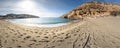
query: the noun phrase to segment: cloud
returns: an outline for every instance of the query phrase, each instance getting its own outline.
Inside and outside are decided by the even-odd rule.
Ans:
[[[16,13],[16,14],[31,14],[31,15],[36,15],[41,17],[59,17],[63,13],[53,12],[53,11],[49,11],[50,10],[44,7],[45,6],[39,3],[38,5],[37,3],[34,2],[27,2],[25,3],[25,1],[22,0],[22,1],[16,2],[15,4],[14,2],[11,1],[4,1],[4,2],[0,2],[1,5],[0,5],[1,7],[0,7],[0,14],[3,14],[3,12],[1,12],[1,11],[4,11],[4,14],[7,14],[11,12],[11,13]],[[45,1],[41,1],[41,2],[45,2]],[[26,3],[27,3],[27,4]],[[4,4],[4,5],[3,5]],[[26,4],[26,5],[25,5]]]

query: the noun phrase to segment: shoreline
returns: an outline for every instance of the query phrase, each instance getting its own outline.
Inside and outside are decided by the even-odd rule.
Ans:
[[[18,21],[17,21],[17,18],[15,22],[14,19],[12,20],[12,19],[7,19],[4,21],[10,22],[16,24],[24,25],[24,26],[33,26],[33,27],[59,27],[59,26],[63,26],[64,25],[70,24],[71,22],[74,22],[72,20],[66,20],[65,21],[63,20],[63,21],[48,21],[49,20],[43,21],[43,18],[40,19],[40,21],[38,20],[38,18],[37,19],[36,18],[33,18],[31,19],[30,17],[27,22],[27,19],[20,20],[18,19]],[[35,21],[35,19],[37,20]],[[24,22],[24,20],[26,21]],[[33,19],[33,21],[32,20]],[[47,19],[47,18],[46,19]],[[50,20],[50,19],[49,19]],[[42,21],[43,21],[43,22]],[[51,23],[50,23],[51,22]]]
[[[51,27],[50,28],[54,27],[58,27],[68,25],[74,23],[76,23],[81,21],[83,20],[69,20],[71,21],[64,23],[66,22],[62,23],[56,23],[54,24],[55,23],[52,24],[47,23],[49,24],[43,24],[45,23],[41,24],[31,23],[18,23],[13,21],[5,20],[5,21],[15,24],[26,26],[37,27],[49,27],[47,28]]]

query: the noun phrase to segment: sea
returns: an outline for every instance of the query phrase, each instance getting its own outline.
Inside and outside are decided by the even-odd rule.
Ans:
[[[68,19],[61,18],[57,17],[42,17],[40,18],[31,18],[17,19],[8,19],[7,21],[18,24],[27,25],[25,26],[30,26],[43,27],[56,27],[64,25],[65,25],[69,24],[67,23],[71,21]]]

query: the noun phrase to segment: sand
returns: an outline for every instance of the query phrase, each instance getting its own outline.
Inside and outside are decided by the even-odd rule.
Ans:
[[[114,17],[111,16],[107,17],[101,17],[94,19],[95,18],[89,19],[85,19],[85,20],[74,23],[70,23],[70,24],[58,27],[49,28],[37,27],[26,26],[18,24],[12,23],[6,21],[0,20],[0,48],[120,48],[120,17]]]

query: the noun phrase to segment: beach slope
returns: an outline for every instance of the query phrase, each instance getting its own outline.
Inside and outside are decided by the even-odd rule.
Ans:
[[[115,17],[111,16],[107,16],[109,17],[100,17],[96,19],[84,19],[84,20],[79,22],[73,23],[66,25],[58,27],[49,28],[45,28],[33,27],[27,26],[11,23],[6,21],[0,20],[0,48],[120,48],[120,18],[119,16]]]

